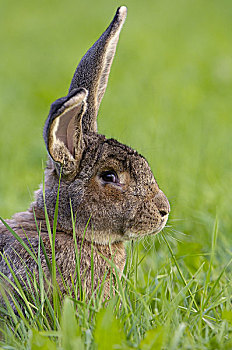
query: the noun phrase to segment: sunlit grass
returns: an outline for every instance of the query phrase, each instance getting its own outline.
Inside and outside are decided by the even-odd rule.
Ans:
[[[99,132],[114,137],[138,150],[148,159],[160,186],[171,202],[171,212],[169,222],[164,234],[127,245],[128,254],[127,267],[122,280],[123,287],[104,309],[98,296],[92,305],[67,300],[63,311],[58,301],[46,306],[46,293],[43,288],[42,277],[37,288],[38,295],[29,300],[35,307],[21,317],[13,315],[9,305],[5,315],[11,314],[12,318],[5,326],[6,343],[17,349],[32,348],[43,342],[45,348],[93,348],[111,341],[119,344],[118,348],[162,349],[230,349],[231,326],[232,322],[230,295],[231,269],[230,265],[232,237],[231,205],[232,199],[232,159],[230,155],[232,147],[231,89],[232,85],[232,2],[227,0],[149,1],[128,0],[124,4],[128,6],[128,18],[122,31],[107,90],[99,114]],[[42,179],[42,165],[47,158],[42,136],[42,128],[51,103],[59,97],[66,94],[77,62],[108,24],[117,6],[123,4],[117,0],[113,3],[105,0],[83,2],[70,0],[63,2],[42,0],[38,4],[27,0],[2,2],[0,14],[1,51],[0,66],[0,125],[0,215],[4,218],[9,217],[15,212],[25,210],[33,198],[33,193]],[[46,307],[51,315],[55,310],[56,317],[43,318]],[[72,319],[75,327],[67,329],[67,320]],[[114,329],[115,337],[108,338],[110,326]],[[29,276],[32,284],[34,276]]]
[[[216,219],[212,236],[211,250],[208,256],[201,256],[201,263],[197,269],[188,268],[182,259],[177,259],[165,235],[161,235],[164,244],[168,250],[167,260],[158,271],[152,265],[145,271],[143,261],[145,257],[139,248],[139,244],[135,242],[127,248],[128,258],[121,281],[113,261],[108,261],[109,267],[115,271],[115,279],[110,273],[111,297],[106,301],[103,295],[103,286],[99,285],[99,291],[94,290],[90,299],[86,299],[86,294],[81,285],[81,275],[77,277],[77,283],[71,289],[67,286],[67,296],[60,295],[58,287],[54,278],[53,259],[49,263],[52,285],[50,285],[41,265],[40,254],[42,241],[39,237],[39,248],[37,256],[29,249],[29,244],[22,243],[36,262],[39,273],[39,280],[25,265],[26,275],[26,283],[22,286],[22,281],[14,273],[10,260],[5,257],[13,277],[11,281],[1,273],[1,291],[4,301],[0,309],[1,315],[1,329],[2,339],[0,343],[3,348],[12,349],[96,349],[130,349],[134,348],[145,349],[210,349],[229,349],[232,345],[230,336],[232,332],[230,302],[231,287],[228,278],[227,271],[231,264],[232,258],[223,266],[219,268],[216,260],[218,224]],[[76,271],[78,275],[81,251],[77,249],[74,237],[74,246],[76,250]],[[55,249],[54,231],[52,231],[51,250]],[[6,283],[10,284],[11,288],[3,289]],[[15,234],[16,239],[21,240]]]

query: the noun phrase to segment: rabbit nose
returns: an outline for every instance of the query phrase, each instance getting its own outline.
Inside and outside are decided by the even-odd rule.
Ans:
[[[170,210],[170,205],[168,201],[168,200],[164,194],[160,189],[157,194],[155,196],[155,203],[158,210],[161,216],[162,217],[167,216],[169,214]]]
[[[159,210],[159,212],[161,216],[162,217],[166,216],[168,213],[166,210]]]

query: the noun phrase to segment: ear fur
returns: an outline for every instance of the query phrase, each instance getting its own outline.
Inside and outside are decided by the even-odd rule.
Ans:
[[[102,35],[88,51],[79,63],[72,80],[69,91],[70,92],[74,89],[80,87],[86,88],[89,93],[87,101],[88,106],[83,121],[83,126],[84,132],[97,132],[97,115],[99,107],[107,85],[110,70],[115,53],[120,32],[126,18],[127,12],[127,8],[124,6],[118,8],[116,13],[110,25]]]
[[[66,175],[75,173],[77,169],[82,155],[83,146],[82,118],[86,108],[86,99],[88,94],[87,89],[81,88],[79,89],[75,89],[66,97],[61,98],[55,101],[51,106],[50,112],[45,124],[44,131],[44,139],[49,154],[56,165],[59,164],[62,168],[62,172]]]

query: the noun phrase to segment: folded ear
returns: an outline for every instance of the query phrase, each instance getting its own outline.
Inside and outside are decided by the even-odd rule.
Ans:
[[[88,51],[82,59],[79,64],[73,77],[70,87],[69,92],[78,87],[83,87],[87,89],[89,93],[87,101],[87,109],[83,119],[83,126],[84,132],[92,131],[97,133],[97,115],[99,107],[107,85],[109,73],[116,49],[116,47],[119,37],[120,32],[126,18],[127,12],[127,8],[124,6],[118,8],[116,13],[110,25],[96,42]]]
[[[45,124],[43,134],[48,153],[54,162],[62,167],[62,173],[66,175],[73,174],[77,171],[80,160],[82,156],[83,148],[82,118],[86,108],[86,100],[88,93],[86,89],[83,88],[79,89],[75,89],[66,97],[61,98],[55,101],[51,106],[50,112]]]

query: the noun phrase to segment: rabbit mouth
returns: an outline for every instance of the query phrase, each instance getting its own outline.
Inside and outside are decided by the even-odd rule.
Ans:
[[[155,227],[151,228],[147,230],[143,230],[133,231],[133,229],[126,233],[127,234],[123,235],[129,237],[126,239],[140,239],[146,236],[149,236],[154,235],[160,232],[165,226],[167,222],[168,218],[168,213],[166,216],[162,218],[161,222]]]
[[[164,219],[156,229],[151,231],[151,232],[146,233],[145,236],[146,236],[150,235],[148,236],[154,235],[158,233],[163,230],[167,222],[168,217]]]
[[[151,235],[156,234],[163,230],[166,224],[168,219],[168,214],[166,218],[165,216],[164,220],[163,218],[160,224],[156,230],[151,232],[151,233],[148,234]]]

